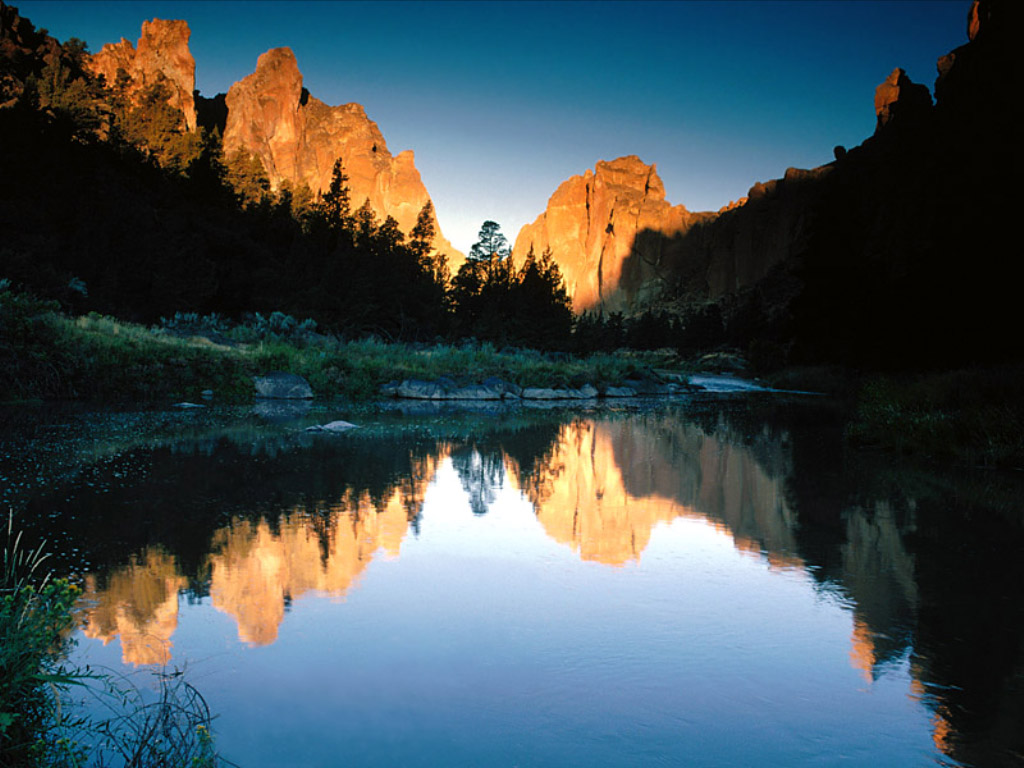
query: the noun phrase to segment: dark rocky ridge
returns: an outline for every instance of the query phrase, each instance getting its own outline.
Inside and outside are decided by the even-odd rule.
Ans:
[[[537,221],[525,226],[516,241],[516,255],[548,246],[568,279],[575,308],[638,314],[652,308],[686,315],[715,302],[726,320],[746,312],[745,332],[768,339],[797,360],[827,360],[858,365],[957,364],[1019,357],[1023,348],[1004,331],[1013,327],[1016,292],[1004,255],[1015,240],[1013,223],[1022,158],[1015,114],[1021,79],[1021,5],[1005,0],[976,0],[969,7],[966,44],[938,59],[934,106],[927,87],[912,82],[901,68],[894,69],[873,94],[877,125],[874,135],[850,150],[836,146],[834,162],[811,170],[789,168],[783,178],[754,184],[747,197],[717,212],[691,213],[650,192],[652,169],[637,158],[621,158],[562,183]],[[616,185],[598,183],[602,167],[629,167]],[[601,211],[626,212],[628,227]],[[744,347],[752,338],[735,336],[727,341]]]
[[[878,125],[874,136],[848,151],[837,148],[835,162],[811,171],[788,170],[785,178],[752,187],[747,203],[666,241],[656,275],[639,257],[622,266],[627,291],[658,279],[660,305],[676,307],[717,300],[729,311],[754,300],[764,312],[762,331],[789,345],[795,360],[827,360],[858,365],[892,366],[961,364],[1019,358],[1024,350],[1015,332],[1018,291],[1010,272],[1021,166],[1019,127],[1013,117],[1023,75],[1017,42],[1021,39],[1021,5],[997,0],[974,0],[968,16],[969,42],[939,60],[934,107],[923,88],[897,69],[875,94]]]

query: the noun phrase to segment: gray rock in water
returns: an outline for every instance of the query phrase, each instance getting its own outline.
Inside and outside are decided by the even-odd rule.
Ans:
[[[544,400],[565,399],[567,391],[551,388],[531,387],[527,387],[522,390],[521,396],[523,399],[536,400]]]
[[[511,382],[493,376],[485,379],[482,383],[484,387],[499,390],[504,398],[509,399],[517,399],[521,396],[522,388]]]
[[[201,396],[205,399],[212,399],[214,396],[214,391],[210,389],[206,389],[201,392]]]
[[[617,398],[624,397],[634,397],[638,393],[630,387],[608,387],[605,389],[604,396]]]
[[[420,380],[404,380],[398,386],[396,390],[396,396],[400,398],[434,400],[441,399],[446,399],[447,392],[444,386],[436,382],[432,382]]]
[[[358,428],[358,426],[349,422],[341,420],[336,420],[323,425],[314,425],[307,428],[303,431],[309,432],[324,433],[339,433]]]
[[[504,389],[503,387],[474,384],[452,390],[447,393],[447,398],[455,400],[500,400],[504,395]]]
[[[590,384],[586,384],[578,388],[526,388],[522,390],[522,399],[543,400],[580,399],[590,399],[598,396],[598,390]]]
[[[256,390],[256,396],[261,398],[280,399],[308,399],[313,397],[313,392],[308,382],[302,377],[295,374],[279,371],[274,371],[261,376],[255,377],[254,381]]]
[[[195,409],[204,408],[204,405],[188,402],[179,402],[174,405],[175,408],[184,409]]]

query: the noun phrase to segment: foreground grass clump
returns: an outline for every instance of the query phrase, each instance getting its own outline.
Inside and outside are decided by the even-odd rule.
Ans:
[[[277,369],[306,377],[318,397],[345,397],[356,400],[377,397],[381,386],[392,380],[452,378],[464,384],[494,376],[522,386],[557,387],[621,383],[626,378],[651,376],[649,363],[641,356],[601,353],[581,358],[526,350],[499,350],[489,343],[417,345],[368,340],[344,341],[315,333],[315,325],[275,313],[267,318],[257,315],[250,323],[234,326],[214,316],[177,315],[155,330],[93,314],[72,319],[60,313],[56,304],[11,291],[0,282],[0,365],[7,374],[0,381],[0,402],[50,398],[121,401],[195,400],[205,390],[212,390],[220,401],[244,401],[253,394],[252,376]]]
[[[58,735],[59,713],[54,686],[68,679],[62,664],[68,645],[68,636],[74,625],[72,609],[78,594],[77,588],[62,580],[51,580],[38,572],[46,557],[41,548],[27,550],[21,546],[21,535],[13,536],[9,520],[0,576],[0,765],[43,765],[53,763],[53,756],[64,746]]]
[[[911,377],[872,377],[861,385],[853,416],[847,427],[847,436],[852,442],[964,464],[999,467],[1024,467],[1024,369],[1020,365],[993,369],[963,370]]]
[[[41,567],[47,557],[41,545],[35,549],[22,547],[21,534],[13,533],[13,517],[9,517],[0,573],[0,767],[41,768],[95,766],[210,768],[228,764],[215,753],[210,728],[211,714],[200,693],[177,672],[157,674],[156,691],[144,691],[127,679],[74,668],[66,663],[76,622],[75,604],[81,590],[64,579],[52,579]],[[82,698],[91,700],[98,715],[87,715],[80,705]]]

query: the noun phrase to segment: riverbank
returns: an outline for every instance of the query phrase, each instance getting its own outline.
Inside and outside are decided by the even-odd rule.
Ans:
[[[59,312],[55,304],[10,291],[0,291],[0,365],[6,374],[0,381],[0,402],[53,399],[92,402],[167,402],[200,400],[204,394],[221,402],[246,402],[254,396],[254,377],[276,370],[295,374],[307,380],[315,397],[363,401],[382,396],[384,386],[408,381],[443,382],[457,388],[498,379],[517,392],[525,389],[578,390],[589,385],[602,393],[630,382],[669,384],[653,370],[660,357],[643,353],[603,353],[582,357],[520,349],[498,349],[488,343],[430,344],[388,343],[374,340],[344,341],[314,333],[254,333],[250,328],[229,336],[222,333],[186,333],[145,327],[94,314],[73,318]]]
[[[1024,469],[1024,365],[1008,363],[1000,366],[885,374],[825,367],[792,368],[778,372],[767,378],[771,385],[778,388],[811,390],[826,393],[841,402],[846,415],[845,440],[851,446],[913,456],[938,463],[974,467]]]
[[[384,397],[411,397],[419,399],[510,399],[561,400],[671,394],[699,389],[703,371],[740,372],[742,361],[734,355],[714,355],[688,363],[666,354],[623,351],[581,357],[519,349],[496,349],[492,344],[401,344],[374,340],[346,341],[302,330],[238,328],[228,334],[150,328],[94,314],[73,318],[59,312],[56,304],[0,288],[0,403],[46,400],[67,400],[95,403],[249,402],[254,397],[254,377],[279,370],[304,377],[316,398],[367,402]],[[848,415],[846,435],[850,444],[970,466],[1024,467],[1024,365],[890,376],[826,367],[781,370],[768,377],[765,384],[777,390],[822,393],[840,400]]]

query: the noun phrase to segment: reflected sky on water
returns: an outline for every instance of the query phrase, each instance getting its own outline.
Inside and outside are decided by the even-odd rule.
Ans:
[[[19,512],[56,540],[76,543],[63,566],[86,571],[78,661],[143,674],[162,665],[184,666],[215,711],[218,748],[241,765],[835,765],[1016,765],[1020,759],[1021,623],[1021,497],[1014,479],[938,474],[845,454],[833,414],[801,405],[733,404],[669,406],[626,412],[523,411],[476,414],[363,413],[360,433],[310,438],[290,424],[268,427],[260,420],[139,426],[101,443],[95,422],[59,459],[37,460],[60,479],[24,491]],[[39,451],[45,429],[19,422],[5,433]],[[32,483],[15,475],[24,458],[1,465],[9,482]]]

